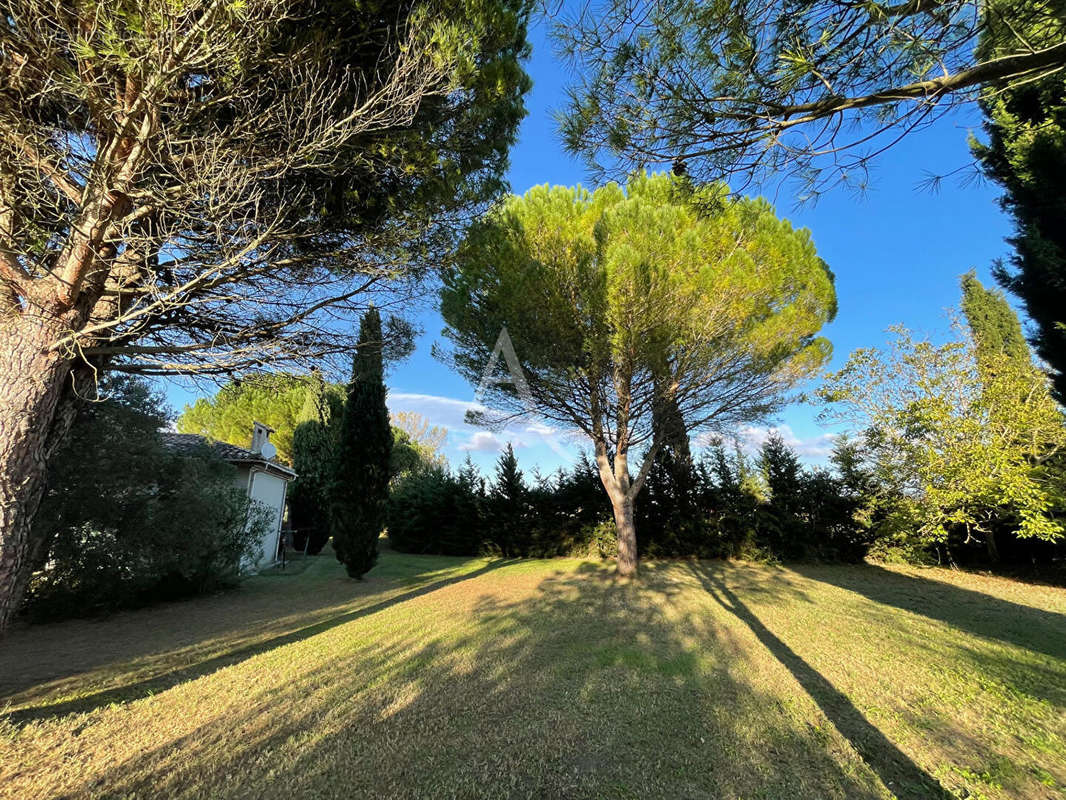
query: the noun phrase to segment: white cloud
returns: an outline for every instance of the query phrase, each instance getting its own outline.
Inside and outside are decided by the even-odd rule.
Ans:
[[[739,431],[742,439],[754,449],[761,447],[772,433],[776,432],[783,440],[791,448],[801,457],[811,460],[818,460],[825,459],[831,453],[836,434],[827,432],[804,438],[798,437],[789,425],[784,425],[767,427],[763,426],[746,426]]]
[[[815,462],[824,461],[831,453],[837,434],[828,432],[804,438],[797,435],[788,424],[784,424],[777,426],[743,426],[734,438],[745,451],[752,453],[757,452],[771,435],[776,432],[790,448],[794,450],[802,459]],[[704,434],[696,439],[697,446],[707,446],[715,436]]]
[[[459,451],[474,452],[498,452],[503,450],[506,443],[506,440],[489,431],[477,431],[466,441],[458,445]]]
[[[486,411],[485,407],[473,401],[426,394],[406,393],[398,393],[388,394],[388,405],[391,412],[406,411],[416,412],[424,416],[430,424],[445,427],[453,430],[472,427],[465,423],[466,411]]]
[[[490,431],[468,423],[465,418],[469,411],[480,412],[491,418],[493,410],[474,401],[428,394],[396,392],[388,395],[388,404],[391,412],[407,411],[415,412],[425,417],[429,424],[446,428],[449,432],[449,444],[459,452],[499,452],[509,442],[516,448],[528,447],[538,443],[546,443],[554,449],[561,445],[565,438],[564,432],[539,421],[515,420],[512,424],[495,431]]]
[[[542,436],[550,436],[559,432],[559,430],[539,421],[535,421],[527,425],[524,429],[528,432]]]
[[[542,420],[515,420],[513,424],[500,430],[490,431],[466,423],[466,413],[470,411],[491,413],[491,409],[474,401],[428,394],[395,392],[388,395],[388,404],[391,411],[412,411],[423,415],[430,424],[446,428],[449,432],[449,444],[453,452],[492,453],[501,451],[508,441],[517,449],[545,443],[558,454],[574,454],[588,443],[579,432],[554,427]],[[755,453],[775,430],[801,458],[810,462],[824,462],[831,452],[837,434],[827,432],[804,438],[797,435],[788,424],[775,426],[743,426],[736,437],[744,451]],[[707,446],[713,437],[702,433],[694,442],[697,447]]]

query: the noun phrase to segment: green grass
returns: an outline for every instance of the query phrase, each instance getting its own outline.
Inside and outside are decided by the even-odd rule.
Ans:
[[[1066,796],[1066,590],[940,570],[829,566],[785,568],[725,563],[649,563],[637,581],[618,582],[607,565],[571,560],[504,562],[386,554],[366,582],[351,582],[330,556],[313,559],[300,574],[256,577],[235,593],[117,615],[105,621],[82,621],[18,630],[0,645],[0,797],[280,797],[855,798],[936,796],[1037,798]]]

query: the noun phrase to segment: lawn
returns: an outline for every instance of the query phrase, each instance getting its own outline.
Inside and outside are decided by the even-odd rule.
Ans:
[[[1066,590],[941,570],[829,566],[778,567],[723,563],[649,563],[639,581],[618,582],[607,565],[573,560],[499,562],[386,554],[366,582],[351,582],[331,556],[317,557],[298,574],[255,577],[234,593],[113,616],[19,630],[0,644],[0,797],[279,798],[435,797],[816,798],[935,797],[943,786],[958,797],[1066,797]]]

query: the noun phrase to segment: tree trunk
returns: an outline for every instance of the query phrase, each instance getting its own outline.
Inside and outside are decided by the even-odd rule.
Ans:
[[[613,507],[616,525],[618,550],[617,563],[617,570],[619,575],[628,577],[636,574],[638,566],[637,546],[634,516],[634,499],[627,493],[613,494],[611,498]]]
[[[1000,558],[994,531],[989,530],[986,535],[986,546],[989,559],[992,564],[999,564]]]
[[[0,320],[0,635],[8,628],[16,612],[32,570],[38,543],[33,541],[32,522],[44,492],[47,458],[58,442],[65,436],[73,417],[73,395],[71,361],[62,354],[47,349],[70,323],[60,318],[28,312]]]

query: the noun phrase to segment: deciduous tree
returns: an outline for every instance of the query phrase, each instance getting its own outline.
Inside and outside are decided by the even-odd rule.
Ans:
[[[447,428],[431,425],[423,415],[409,411],[391,413],[394,440],[391,472],[394,481],[419,469],[431,466],[445,467],[447,463],[442,451],[447,438]]]
[[[891,482],[896,493],[913,504],[923,542],[933,545],[944,542],[953,530],[963,530],[967,541],[985,542],[994,555],[993,532],[1004,519],[1017,537],[1056,541],[1065,534],[1058,512],[1064,503],[1062,475],[1052,459],[1066,446],[1066,429],[1061,411],[1049,397],[1046,377],[1034,368],[1020,369],[1004,353],[983,355],[980,360],[972,338],[965,337],[942,344],[914,339],[907,330],[898,327],[887,350],[861,349],[854,352],[841,370],[830,376],[819,394],[831,405],[829,416],[862,429],[878,475]]]
[[[290,373],[259,373],[226,383],[213,397],[202,397],[186,407],[175,423],[179,432],[199,434],[215,440],[246,448],[250,445],[253,421],[261,422],[275,429],[270,441],[277,446],[277,458],[287,464],[293,464],[294,453],[293,436],[309,389],[306,377]]]

